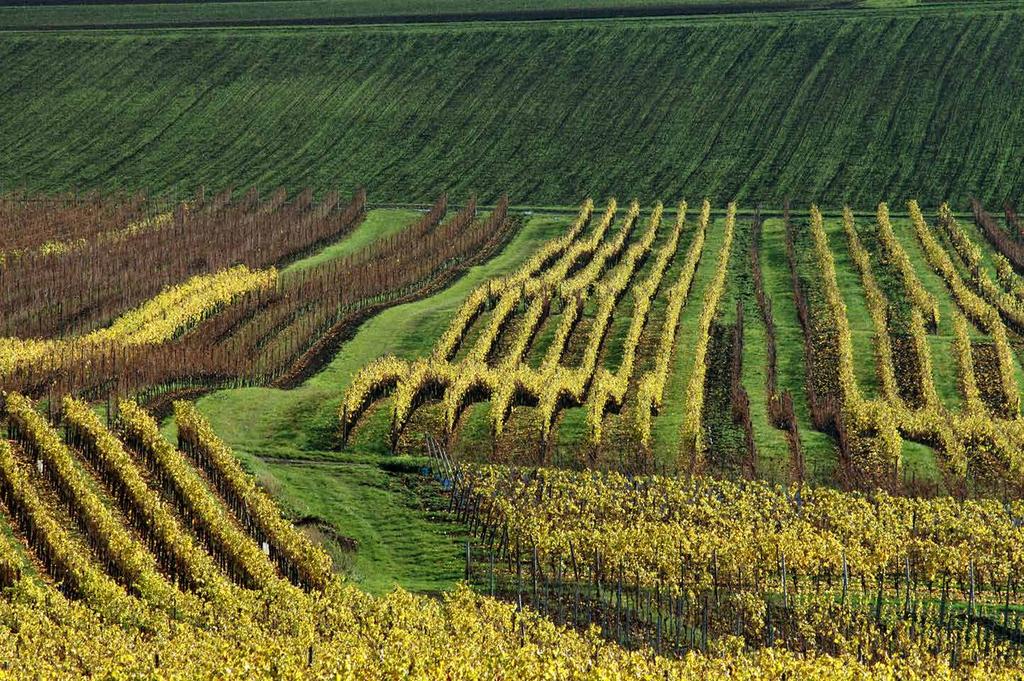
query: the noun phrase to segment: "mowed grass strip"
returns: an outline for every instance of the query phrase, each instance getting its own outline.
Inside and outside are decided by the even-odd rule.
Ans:
[[[837,280],[846,308],[847,317],[851,332],[851,338],[853,349],[854,371],[861,394],[867,399],[879,397],[880,389],[878,376],[875,331],[869,311],[860,273],[852,259],[841,219],[825,219],[824,225],[835,266]]]
[[[673,471],[680,462],[680,434],[685,415],[690,406],[686,403],[685,396],[694,361],[694,346],[699,329],[699,319],[704,303],[705,292],[713,279],[720,250],[724,242],[725,220],[723,216],[713,216],[709,222],[701,259],[696,271],[686,303],[682,309],[676,334],[674,355],[669,365],[670,376],[666,384],[662,410],[652,421],[652,447],[656,464]],[[693,220],[699,219],[699,210]]]
[[[776,218],[765,219],[762,244],[762,264],[766,291],[772,299],[778,338],[778,383],[780,391],[789,390],[793,398],[805,464],[806,476],[809,481],[826,484],[830,481],[838,459],[836,445],[833,437],[813,429],[807,397],[804,346],[804,337],[799,323],[785,251],[785,230],[783,220]]]
[[[792,468],[791,455],[785,432],[774,427],[769,419],[768,406],[769,396],[767,382],[768,371],[767,330],[755,295],[753,264],[750,253],[750,236],[744,240],[744,246],[741,253],[737,253],[736,268],[750,275],[737,276],[735,272],[730,273],[731,283],[734,287],[740,285],[735,294],[742,297],[744,308],[743,350],[741,382],[748,395],[752,427],[757,455],[757,475],[775,482],[786,483],[790,481]],[[778,305],[785,302],[771,299],[774,325],[778,336]],[[763,278],[764,274],[764,239],[763,231],[760,243],[760,259]],[[738,223],[746,231],[751,230],[752,218],[744,217]],[[776,365],[778,365],[779,339],[776,338]]]

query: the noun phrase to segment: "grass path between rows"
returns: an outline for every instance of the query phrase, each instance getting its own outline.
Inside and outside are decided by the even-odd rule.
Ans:
[[[530,218],[500,254],[484,264],[470,269],[455,284],[428,298],[389,309],[365,322],[323,370],[293,390],[258,387],[219,391],[198,400],[197,405],[219,435],[232,447],[246,468],[271,490],[291,515],[320,517],[339,533],[358,542],[358,549],[348,570],[350,578],[366,590],[379,593],[398,586],[416,591],[432,592],[450,588],[461,575],[460,548],[456,527],[436,522],[413,487],[421,483],[414,461],[372,451],[338,452],[337,410],[342,396],[354,373],[369,361],[388,353],[407,358],[426,354],[467,295],[482,281],[514,271],[542,242],[561,232],[572,219],[561,216],[537,216]],[[378,237],[395,231],[417,217],[413,210],[374,210],[357,230],[340,242],[291,267],[299,269],[332,258],[342,257]],[[173,432],[173,424],[166,425],[165,432]]]
[[[297,273],[326,262],[347,256],[378,240],[393,235],[423,215],[420,211],[408,209],[382,208],[369,211],[365,219],[346,237],[335,243],[328,245],[314,254],[290,264],[282,270],[282,274]]]
[[[719,253],[724,239],[725,221],[720,216],[709,224],[700,261],[696,271],[686,303],[682,310],[676,335],[675,354],[670,364],[670,375],[666,385],[662,410],[653,420],[651,429],[654,454],[656,463],[673,470],[677,464],[685,471],[690,462],[680,460],[680,434],[685,414],[689,406],[684,399],[694,363],[694,345],[699,329],[699,320],[707,288],[714,277]]]
[[[806,389],[803,338],[794,301],[788,266],[785,251],[785,229],[782,219],[772,218],[765,221],[763,229],[762,262],[765,289],[772,301],[778,340],[778,385],[780,391],[789,390],[793,397],[805,463],[806,478],[811,482],[826,484],[830,481],[837,461],[836,442],[828,435],[815,430],[812,425]]]
[[[775,428],[769,419],[767,376],[768,372],[767,331],[757,301],[751,272],[748,288],[738,293],[744,297],[744,324],[743,357],[741,381],[748,395],[755,447],[757,451],[757,474],[771,481],[785,484],[789,481],[791,465],[789,447],[784,431]],[[748,269],[752,267],[748,245],[743,254],[742,267]]]

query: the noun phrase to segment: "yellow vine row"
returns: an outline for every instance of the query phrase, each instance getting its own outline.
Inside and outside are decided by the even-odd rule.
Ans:
[[[682,426],[680,447],[684,465],[692,465],[697,472],[702,469],[707,447],[706,436],[703,424],[703,408],[707,367],[706,357],[710,339],[711,326],[717,314],[719,302],[725,290],[735,228],[736,214],[736,203],[729,203],[727,210],[723,243],[719,252],[714,276],[705,294],[695,344],[693,366],[683,399],[687,409]]]
[[[838,283],[833,256],[823,224],[823,218],[817,206],[811,205],[810,230],[817,262],[822,276],[822,288],[826,301],[827,323],[835,330],[837,339],[839,388],[842,401],[842,425],[846,432],[850,446],[851,464],[873,475],[884,474],[890,470],[900,471],[902,443],[897,426],[897,416],[885,402],[864,400],[854,373],[852,339],[846,307]]]
[[[67,505],[97,557],[114,579],[153,606],[168,610],[178,598],[187,602],[187,597],[182,594],[159,573],[154,556],[142,545],[136,542],[90,487],[81,471],[74,462],[75,457],[48,421],[38,413],[30,400],[16,393],[8,393],[5,400],[9,423],[27,450],[36,456],[44,469],[52,478],[59,495]]]
[[[242,584],[259,588],[271,587],[278,578],[268,559],[250,538],[233,524],[194,469],[188,464],[183,454],[164,439],[152,417],[134,402],[125,399],[119,403],[119,424],[128,439],[150,463],[162,484],[170,485],[178,498],[180,510],[193,526],[194,530],[208,543],[215,554]]]
[[[203,548],[178,521],[158,492],[150,488],[135,462],[121,442],[104,424],[86,402],[66,397],[62,405],[64,422],[69,440],[92,461],[94,467],[106,476],[112,496],[122,500],[122,509],[131,524],[143,530],[153,547],[180,578],[184,585],[210,600],[229,602],[234,592],[231,584]]]
[[[48,510],[45,503],[38,495],[32,482],[15,457],[14,453],[7,441],[0,439],[0,497],[29,539],[30,547],[40,558],[55,581],[63,584],[71,596],[82,599],[105,618],[120,622],[139,622],[145,619],[147,612],[143,603],[129,596],[124,589],[100,570],[76,544]]]
[[[1004,324],[998,312],[964,283],[949,255],[932,234],[916,202],[912,199],[908,205],[913,226],[931,267],[942,277],[961,310],[991,336],[997,352],[999,379],[1003,397],[1003,416],[1019,417],[1020,397],[1013,371],[1013,362]],[[941,212],[945,219],[951,219],[947,205]]]
[[[279,556],[282,567],[295,568],[297,581],[312,588],[324,589],[333,578],[332,561],[323,549],[312,542],[281,516],[280,510],[270,497],[256,486],[252,478],[243,471],[235,456],[213,431],[208,422],[191,403],[178,401],[174,405],[180,448],[191,455],[204,470],[208,470],[215,485],[220,485],[226,493],[226,497],[236,500],[244,517],[244,524],[259,541],[266,540],[273,551],[272,557]]]

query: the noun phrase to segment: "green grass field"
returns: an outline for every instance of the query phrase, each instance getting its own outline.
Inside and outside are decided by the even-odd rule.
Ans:
[[[476,190],[486,202],[507,190],[517,205],[566,205],[590,196],[695,196],[780,206],[782,199],[871,209],[878,200],[917,196],[930,205],[948,197],[962,210],[972,194],[991,202],[1024,195],[1022,73],[1016,66],[1024,56],[1024,15],[1003,5],[969,4],[963,10],[794,13],[641,20],[278,29],[9,33],[0,38],[0,90],[5,98],[5,114],[0,120],[0,187],[57,190],[93,188],[189,193],[198,185],[369,188],[371,202],[429,201],[444,189],[463,195]]]

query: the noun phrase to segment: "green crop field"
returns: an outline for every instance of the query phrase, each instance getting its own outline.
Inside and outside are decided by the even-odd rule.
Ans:
[[[1014,0],[271,0],[0,3],[0,678],[399,679],[867,679],[1018,680],[1024,671],[1024,218],[1024,7]]]
[[[652,196],[705,194],[719,202],[734,198],[750,206],[785,199],[869,208],[882,199],[897,201],[913,196],[952,201],[961,210],[972,195],[990,202],[1021,196],[1024,179],[1020,159],[1024,125],[1020,68],[1024,20],[1019,12],[972,6],[956,14],[850,14],[653,21],[287,30],[10,34],[0,40],[0,87],[7,105],[0,126],[0,187],[50,191],[89,188],[190,192],[196,185],[371,187],[376,201],[425,201],[444,189],[491,198],[506,190],[516,204],[573,204],[588,195]]]

